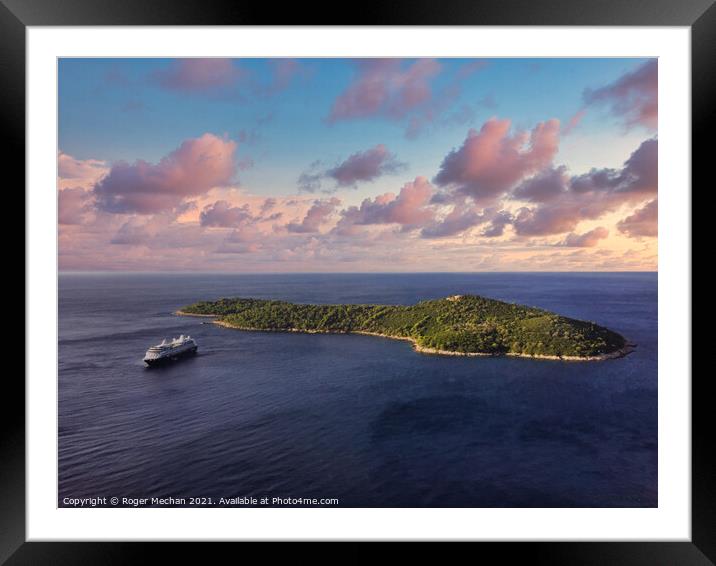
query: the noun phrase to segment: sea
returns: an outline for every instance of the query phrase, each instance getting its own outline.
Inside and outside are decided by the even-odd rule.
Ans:
[[[62,273],[59,278],[58,506],[71,506],[80,498],[100,498],[100,506],[141,506],[484,507],[657,507],[657,273],[206,274]],[[503,357],[457,357],[417,354],[409,343],[374,336],[247,332],[219,327],[200,318],[176,316],[174,311],[195,301],[231,297],[249,297],[307,303],[408,304],[457,294],[473,294],[538,307],[610,327],[638,346],[624,358],[595,362],[572,362]],[[163,367],[147,368],[141,360],[148,346],[187,333],[198,341],[198,355]]]

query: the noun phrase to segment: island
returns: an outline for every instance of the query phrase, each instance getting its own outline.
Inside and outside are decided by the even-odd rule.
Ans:
[[[565,317],[542,309],[471,295],[454,295],[443,299],[421,301],[413,305],[346,304],[299,304],[282,301],[245,298],[225,298],[214,301],[201,301],[183,308],[175,314],[212,317],[214,323],[225,327],[248,331],[323,333],[356,333],[410,341],[418,353],[466,356],[487,356],[506,355],[561,360],[602,360],[624,356],[634,347],[620,334],[594,323]]]

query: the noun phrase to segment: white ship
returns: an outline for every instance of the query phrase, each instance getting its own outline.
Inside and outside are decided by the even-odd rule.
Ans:
[[[148,349],[143,360],[148,366],[175,360],[182,357],[195,354],[198,348],[196,341],[189,336],[182,335],[169,341],[165,339],[159,344]]]

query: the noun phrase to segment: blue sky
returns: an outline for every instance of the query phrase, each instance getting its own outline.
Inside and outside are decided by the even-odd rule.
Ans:
[[[388,192],[397,192],[404,183],[421,176],[432,180],[449,152],[461,148],[471,127],[478,130],[491,118],[509,119],[512,131],[530,131],[538,124],[555,118],[561,123],[560,142],[553,160],[576,175],[600,168],[619,169],[643,141],[655,135],[654,128],[638,123],[627,123],[614,104],[588,104],[585,92],[614,84],[622,78],[638,72],[647,60],[618,58],[508,59],[487,59],[468,72],[475,59],[439,59],[436,71],[426,72],[414,89],[429,88],[430,100],[417,113],[395,109],[331,119],[337,100],[361,79],[361,66],[353,59],[303,59],[289,62],[282,75],[274,59],[231,60],[230,77],[176,75],[177,59],[97,59],[60,59],[59,64],[59,150],[79,162],[101,162],[108,168],[119,162],[156,164],[187,140],[197,139],[206,133],[236,142],[234,185],[256,197],[283,197],[305,194],[298,185],[299,175],[311,170],[326,171],[346,161],[353,154],[383,145],[401,166],[338,192],[343,205],[360,205],[361,201]],[[405,81],[415,61],[406,59],[395,71]],[[411,133],[410,118],[419,116],[419,131]],[[322,188],[333,191],[334,187],[324,181]],[[206,85],[197,82],[207,77]]]
[[[341,93],[355,71],[350,61],[325,59],[298,60],[306,74],[273,96],[246,96],[245,101],[229,96],[200,96],[163,89],[152,82],[152,73],[167,68],[172,61],[164,59],[62,59],[59,63],[59,138],[61,150],[80,159],[157,161],[184,140],[210,132],[237,138],[242,132],[259,134],[249,150],[256,167],[242,175],[246,184],[265,194],[294,192],[297,175],[317,158],[332,163],[359,149],[384,143],[409,164],[427,164],[436,171],[445,149],[461,144],[467,127],[477,127],[490,116],[509,117],[516,128],[529,129],[542,120],[555,117],[566,123],[583,105],[583,90],[607,84],[642,63],[637,59],[574,59],[492,59],[482,71],[463,84],[459,98],[452,105],[456,114],[466,105],[475,113],[470,119],[439,125],[415,139],[406,139],[403,123],[379,119],[325,124],[333,100]],[[600,162],[590,162],[589,166],[619,166],[640,135],[625,135],[611,147],[599,147]],[[616,120],[595,112],[580,122],[580,134],[613,135],[621,129]],[[270,83],[271,68],[266,59],[241,60],[241,65],[252,69],[260,83]],[[435,91],[445,87],[452,72],[467,63],[465,59],[441,60],[446,69],[435,83]],[[585,160],[576,155],[571,158],[578,169],[584,169]],[[412,166],[408,173],[419,174]]]

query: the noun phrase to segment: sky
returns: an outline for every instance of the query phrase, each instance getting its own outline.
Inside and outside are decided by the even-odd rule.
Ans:
[[[371,272],[510,271],[652,271],[657,270],[657,59],[602,58],[522,59],[193,59],[59,59],[58,206],[60,270],[68,271]]]

